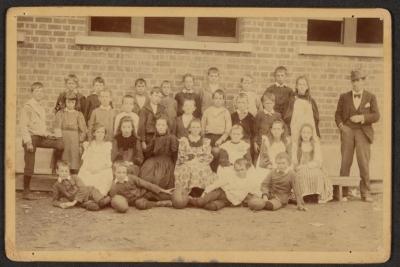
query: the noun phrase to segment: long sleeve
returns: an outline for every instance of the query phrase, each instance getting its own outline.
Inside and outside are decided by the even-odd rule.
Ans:
[[[225,130],[224,134],[226,137],[226,139],[229,135],[232,127],[232,123],[231,116],[228,110],[227,109],[224,115],[225,123]]]
[[[30,133],[28,129],[28,125],[30,118],[29,112],[28,111],[26,107],[24,106],[22,109],[20,119],[20,126],[22,137],[23,143],[25,144],[30,143],[32,142]]]
[[[369,124],[374,123],[378,121],[380,117],[380,113],[378,108],[377,101],[375,95],[373,95],[371,96],[370,107],[370,113],[364,114],[364,124]]]
[[[177,161],[178,147],[179,146],[177,138],[175,136],[171,135],[170,138],[171,139],[170,142],[170,148],[172,161],[175,163]]]
[[[120,113],[115,116],[114,125],[114,130],[113,132],[114,136],[117,135],[118,130],[120,121],[121,119],[121,114],[123,113]]]
[[[271,181],[271,177],[272,179],[271,174],[274,172],[270,172],[272,173],[269,173],[262,183],[261,186],[261,191],[264,196],[264,194],[268,195],[270,191]]]
[[[97,121],[96,116],[97,112],[94,109],[90,117],[88,124],[88,141],[91,141],[93,138],[93,131],[96,121]]]
[[[147,113],[143,108],[139,113],[139,124],[137,134],[138,132],[138,138],[143,142],[145,141],[146,133],[146,127],[147,117]]]
[[[148,190],[158,194],[159,193],[162,191],[162,188],[157,185],[153,184],[138,177],[133,175],[128,175],[129,179],[138,187],[144,188]]]
[[[118,144],[116,139],[115,138],[112,142],[111,158],[112,162],[116,161],[117,159],[120,155],[119,149],[118,148]]]
[[[320,120],[319,116],[319,112],[317,104],[315,100],[313,99],[311,99],[311,102],[313,114],[316,130],[316,132],[318,136],[319,137],[320,137],[319,124],[319,120]]]
[[[64,108],[65,108],[65,93],[60,93],[60,95],[58,96],[54,110],[55,110],[55,114],[56,113]]]
[[[203,115],[201,119],[201,126],[203,134],[207,133],[206,132],[207,123],[208,119],[208,115],[209,111],[208,113],[206,109],[203,113]]]
[[[63,113],[62,111],[58,111],[55,116],[54,125],[53,123],[54,133],[57,138],[58,137],[62,137],[62,127]]]
[[[335,121],[337,126],[339,127],[340,124],[344,123],[343,112],[344,98],[341,94],[338,102],[337,107],[335,114]]]
[[[87,132],[87,128],[84,116],[83,115],[80,111],[79,113],[78,118],[78,125],[80,138],[80,142],[83,142],[86,138]]]
[[[85,121],[88,122],[90,118],[90,112],[93,108],[92,107],[92,101],[90,100],[90,96],[88,96],[86,103],[85,109],[83,113],[84,113]]]
[[[254,122],[254,141],[257,142],[258,145],[261,145],[261,134],[260,134],[261,114],[258,112],[255,117]]]
[[[272,165],[272,161],[271,161],[269,153],[269,142],[266,136],[263,136],[260,148],[259,162],[259,166],[263,168],[268,168],[268,166]]]
[[[136,145],[135,152],[137,152],[133,155],[133,159],[132,160],[135,165],[140,166],[141,166],[144,160],[144,157],[141,144],[139,140],[136,140]]]
[[[284,121],[286,125],[289,129],[289,135],[291,130],[290,128],[291,120],[292,118],[294,105],[295,101],[295,97],[292,97],[289,101],[288,107],[285,113],[286,114],[282,114],[282,118]]]

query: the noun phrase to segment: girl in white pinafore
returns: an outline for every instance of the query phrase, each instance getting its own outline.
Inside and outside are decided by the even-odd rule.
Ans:
[[[296,83],[295,96],[290,100],[288,109],[286,113],[283,117],[286,123],[290,128],[290,132],[292,143],[295,143],[299,138],[300,127],[305,124],[310,124],[313,128],[313,135],[320,137],[319,126],[318,128],[319,120],[319,114],[317,105],[314,99],[311,97],[308,79],[304,76],[297,77]]]
[[[105,134],[106,128],[98,123],[94,128],[93,135],[93,139],[87,147],[84,152],[82,156],[83,163],[78,174],[78,176],[86,186],[92,186],[98,189],[102,195],[107,195],[111,187],[113,179],[112,163],[111,158],[111,152],[112,146],[111,142],[104,141]]]

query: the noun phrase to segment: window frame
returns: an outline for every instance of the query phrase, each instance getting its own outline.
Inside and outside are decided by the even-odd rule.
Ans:
[[[227,37],[205,36],[198,36],[197,33],[198,21],[198,17],[184,17],[184,35],[166,34],[158,34],[144,33],[144,17],[131,17],[131,32],[129,33],[107,32],[91,31],[91,18],[89,15],[88,20],[88,36],[117,37],[144,38],[145,39],[165,39],[182,40],[204,42],[210,42],[233,43],[239,43],[239,20],[242,18],[236,17],[232,17],[236,19],[236,37]]]
[[[342,37],[340,42],[313,41],[307,41],[307,45],[314,46],[321,46],[342,47],[352,47],[379,48],[383,46],[383,42],[381,43],[356,43],[357,31],[357,19],[359,19],[355,17],[337,18],[318,18],[311,17],[306,19],[308,24],[308,20],[329,20],[342,21]]]

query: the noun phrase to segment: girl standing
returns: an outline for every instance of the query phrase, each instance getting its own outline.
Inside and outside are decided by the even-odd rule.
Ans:
[[[76,94],[72,93],[66,93],[66,108],[57,112],[55,118],[55,133],[57,137],[62,137],[64,144],[64,149],[62,159],[69,163],[71,173],[75,175],[80,167],[81,160],[80,157],[80,144],[85,140],[87,132],[87,128],[83,114],[75,109],[75,105],[77,100]]]
[[[66,94],[69,93],[75,93],[77,97],[76,103],[75,104],[75,108],[76,110],[81,112],[85,112],[86,108],[86,97],[81,94],[80,94],[78,90],[80,86],[79,85],[79,81],[76,75],[74,74],[70,74],[64,79],[65,83],[65,91],[60,94],[58,98],[56,103],[55,110],[56,113],[61,110],[65,109],[66,105]]]
[[[189,133],[188,129],[190,124],[195,118],[193,114],[195,110],[195,100],[192,98],[187,98],[183,100],[183,106],[182,108],[184,113],[176,119],[176,124],[175,122],[176,128],[175,133],[177,138],[179,139],[183,137],[187,137]]]
[[[289,157],[291,154],[291,144],[290,139],[287,138],[285,131],[285,123],[281,120],[275,120],[272,124],[270,132],[266,135],[262,135],[262,143],[260,149],[260,154],[257,161],[256,165],[256,169],[265,169],[270,170],[276,168],[275,158],[279,153],[284,152],[288,153]]]
[[[91,141],[87,148],[84,152],[82,156],[83,162],[78,174],[82,181],[86,186],[92,186],[98,189],[102,195],[106,195],[110,189],[113,179],[112,165],[111,158],[111,152],[112,146],[111,142],[105,141],[106,129],[102,124],[96,124],[93,129],[92,135],[93,137],[93,141]]]
[[[139,171],[144,159],[141,144],[139,140],[135,134],[135,129],[134,122],[130,116],[126,116],[121,118],[120,122],[117,128],[117,133],[114,138],[112,148],[112,162],[119,161],[123,161],[126,166],[128,166],[128,173],[131,174],[138,175]]]
[[[322,155],[319,140],[314,134],[314,129],[312,124],[303,124],[300,128],[300,135],[298,140],[293,147],[293,163],[296,175],[296,184],[300,192],[300,196],[313,200],[319,203],[324,203],[333,199],[333,188],[331,183],[327,176],[322,169]]]
[[[150,156],[144,163],[140,170],[139,176],[143,179],[159,186],[164,189],[169,189],[174,187],[174,169],[178,148],[178,142],[175,136],[170,134],[168,130],[167,116],[162,116],[156,120],[155,129],[156,127],[156,132],[153,138],[149,142],[144,152]]]
[[[178,157],[175,170],[175,190],[179,190],[187,195],[194,189],[200,189],[199,195],[200,196],[205,187],[213,183],[217,178],[216,174],[213,173],[209,165],[213,158],[211,150],[210,140],[201,136],[201,123],[199,119],[196,119],[189,122],[189,133],[187,137],[182,137],[179,141]]]
[[[254,148],[255,126],[254,128],[255,123],[255,119],[253,115],[249,111],[249,99],[247,94],[239,93],[235,100],[235,104],[236,110],[232,115],[231,113],[232,125],[238,124],[242,126],[243,130],[243,139],[250,144],[250,150],[252,158],[252,162],[255,163],[256,156],[255,153]]]
[[[308,79],[304,76],[299,76],[296,81],[295,95],[291,99],[289,102],[289,106],[285,115],[284,114],[284,119],[286,123],[289,127],[290,134],[292,137],[292,144],[298,140],[300,128],[303,124],[307,123],[311,125],[313,130],[313,135],[320,137],[319,126],[318,128],[319,120],[319,114],[317,105],[315,101],[311,96],[309,84]]]
[[[184,88],[174,96],[177,103],[177,116],[179,116],[183,114],[183,108],[182,110],[184,99],[189,98],[196,100],[195,101],[195,108],[194,115],[195,117],[200,118],[202,113],[201,108],[201,99],[199,94],[195,92],[194,87],[194,77],[192,74],[188,73],[183,76],[183,82]]]

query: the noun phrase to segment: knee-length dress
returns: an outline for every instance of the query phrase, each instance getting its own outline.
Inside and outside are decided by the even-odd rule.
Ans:
[[[61,130],[61,134],[63,139],[64,145],[64,149],[62,159],[66,161],[70,164],[70,169],[78,170],[81,164],[80,149],[80,142],[82,142],[86,139],[87,129],[83,114],[79,111],[75,110],[68,110],[64,109],[59,111],[58,111],[55,117],[55,123],[54,127],[56,132]]]
[[[104,142],[98,143],[93,140],[83,154],[82,157],[83,162],[78,175],[82,181],[86,186],[92,186],[98,189],[103,195],[107,194],[111,187],[113,179],[113,175],[111,157],[111,152],[112,146],[111,142]]]
[[[302,197],[314,194],[319,194],[319,202],[326,202],[332,200],[333,196],[333,187],[331,183],[326,174],[322,168],[322,157],[319,143],[314,141],[313,149],[299,148],[300,152],[296,152],[299,164],[305,165],[306,167],[299,169],[296,173],[295,185],[298,189]]]
[[[174,135],[167,134],[161,136],[157,134],[149,143],[148,147],[144,152],[149,154],[150,156],[143,164],[140,170],[139,176],[143,179],[159,186],[164,189],[169,189],[174,187],[174,172],[175,164],[178,148],[178,141]]]
[[[175,188],[181,188],[189,192],[193,188],[197,187],[203,189],[214,182],[217,178],[217,176],[211,169],[209,165],[213,158],[211,151],[210,139],[202,138],[196,142],[191,142],[189,138],[183,136],[179,141],[178,157],[175,169]]]

